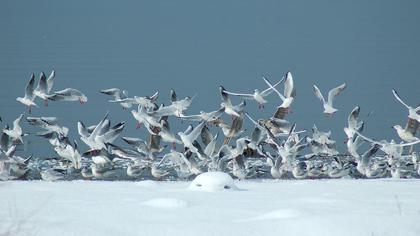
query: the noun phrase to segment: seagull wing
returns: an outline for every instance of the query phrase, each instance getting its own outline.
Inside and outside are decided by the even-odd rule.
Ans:
[[[34,88],[35,78],[34,74],[32,74],[30,79],[27,85],[26,84],[25,93],[25,97],[29,99],[33,99],[34,95],[33,94]]]
[[[410,109],[410,106],[409,106],[401,99],[399,95],[395,89],[392,90],[392,91],[395,98],[408,109]]]
[[[281,80],[273,85],[271,87],[269,84],[269,88],[268,88],[261,92],[261,95],[264,97],[270,94],[274,91],[273,88],[274,88],[282,82],[283,82],[283,77],[282,80]],[[268,82],[267,80],[266,83]]]
[[[294,89],[294,83],[292,75],[290,72],[287,72],[285,81],[284,94],[285,97],[293,97]]]
[[[36,89],[38,91],[45,94],[47,93],[47,79],[44,73],[45,72],[41,72],[39,82],[38,80],[38,85]]]
[[[46,82],[47,84],[47,91],[48,95],[50,93],[54,83],[55,79],[55,70],[52,70],[52,71],[48,78]]]
[[[321,100],[322,103],[325,103],[325,100],[321,92],[317,86],[315,85],[313,85],[314,92],[316,96],[319,100]]]
[[[360,107],[358,106],[356,106],[352,111],[349,116],[348,119],[348,127],[351,129],[356,129],[357,127],[357,122],[360,111]]]
[[[285,97],[273,86],[275,85],[272,85],[270,81],[263,76],[263,79],[264,81],[269,87],[270,88],[278,94],[278,95],[281,99],[283,102],[285,99]],[[280,81],[281,83],[284,79],[284,76]]]
[[[329,105],[331,105],[332,106],[334,98],[338,95],[346,88],[346,84],[344,82],[343,84],[337,87],[330,90],[328,94],[328,101]]]

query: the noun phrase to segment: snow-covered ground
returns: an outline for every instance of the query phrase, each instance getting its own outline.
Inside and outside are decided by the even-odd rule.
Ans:
[[[4,234],[12,226],[10,235],[75,235],[79,236],[86,235],[225,235],[346,235],[370,236],[375,235],[396,235],[409,236],[420,235],[420,180],[394,180],[390,179],[368,180],[294,180],[234,181],[239,190],[229,189],[212,192],[189,190],[190,182],[157,182],[153,181],[131,182],[103,182],[97,181],[53,182],[29,181],[0,182],[0,236]]]

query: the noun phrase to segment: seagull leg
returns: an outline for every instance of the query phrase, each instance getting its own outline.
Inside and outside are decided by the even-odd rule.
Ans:
[[[44,102],[44,106],[48,107],[48,99],[45,99]]]
[[[141,123],[139,121],[136,126],[136,130],[137,129],[141,128]]]
[[[28,111],[30,115],[31,113],[31,106],[29,106],[29,110]]]
[[[177,151],[176,150],[176,142],[173,142],[172,145],[173,150]]]

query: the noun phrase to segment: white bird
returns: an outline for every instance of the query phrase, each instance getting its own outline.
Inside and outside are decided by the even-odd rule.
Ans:
[[[226,93],[230,95],[241,97],[241,98],[249,100],[254,100],[259,104],[259,108],[263,108],[265,103],[267,103],[267,102],[264,98],[273,92],[273,91],[271,87],[264,90],[262,91],[258,90],[260,89],[255,89],[253,94],[246,94],[236,93],[230,92],[225,89],[221,85],[221,89]],[[280,81],[275,84],[272,87],[274,87],[281,83],[283,81]]]
[[[100,90],[100,94],[101,93],[112,96],[113,98],[113,100],[109,100],[109,102],[114,102],[122,100],[127,98],[128,96],[128,94],[126,90],[122,90],[118,88],[112,88],[108,89]],[[132,103],[126,102],[120,102],[120,105],[124,108],[122,109],[126,110],[132,107]]]
[[[54,92],[54,94],[48,96],[48,99],[55,101],[79,101],[81,105],[82,104],[86,103],[88,100],[87,96],[78,90],[73,88],[66,88],[66,89],[59,91]]]
[[[279,179],[284,175],[286,171],[284,167],[284,165],[282,165],[283,161],[282,159],[284,159],[279,155],[276,156],[278,157],[274,157],[268,152],[266,152],[267,159],[267,163],[270,167],[270,172],[271,176],[275,179]]]
[[[186,131],[182,132],[178,132],[179,137],[180,137],[184,147],[189,148],[191,151],[192,152],[198,155],[200,159],[203,159],[202,155],[199,152],[197,148],[193,144],[194,142],[198,137],[201,133],[201,131],[203,128],[205,124],[205,122],[202,122],[194,128],[193,128],[191,124]]]
[[[397,156],[397,157],[401,154],[402,150],[403,147],[408,146],[416,145],[416,144],[420,143],[420,140],[408,143],[402,143],[398,144],[393,140],[390,141],[392,142],[388,142],[384,140],[380,141],[376,141],[363,135],[357,131],[356,130],[357,135],[358,135],[365,140],[371,143],[376,144],[380,146],[380,150],[382,151],[389,156]]]
[[[330,90],[328,94],[328,100],[326,101],[324,97],[316,85],[313,86],[315,95],[322,101],[324,109],[324,113],[330,115],[330,116],[337,112],[338,110],[333,107],[333,102],[335,97],[341,93],[346,87],[346,86],[345,82],[344,84]]]
[[[69,142],[67,145],[63,146],[59,145],[55,147],[54,148],[54,149],[58,155],[67,160],[71,162],[73,167],[78,170],[81,169],[81,163],[82,159],[77,147],[77,143],[78,142],[74,141],[74,148]]]
[[[124,128],[124,123],[120,123],[116,126],[109,130],[109,125],[110,121],[107,119],[108,113],[105,116],[90,134],[84,129],[83,123],[79,121],[78,124],[79,135],[81,136],[81,140],[93,150],[99,150],[106,149],[106,143],[110,143],[115,140]]]
[[[18,118],[14,120],[13,125],[13,129],[3,129],[3,133],[7,134],[12,140],[13,143],[23,143],[23,139],[22,138],[24,134],[23,133],[21,125],[21,121],[24,115],[22,113]]]
[[[355,132],[356,130],[360,132],[363,127],[364,122],[358,122],[358,118],[360,111],[360,107],[358,106],[356,106],[352,111],[348,117],[348,127],[344,127],[344,131],[347,137],[347,139],[353,139],[354,135],[355,137],[356,132]]]
[[[132,110],[131,112],[133,116],[137,121],[137,128],[140,128],[142,124],[145,124],[146,127],[152,126],[161,128],[162,125],[161,125],[156,117],[149,114],[144,106],[140,104],[137,110]]]
[[[53,69],[50,75],[47,79],[44,73],[45,72],[41,72],[40,77],[38,84],[38,85],[34,91],[34,95],[44,100],[44,105],[47,106],[48,106],[48,96],[49,96],[55,80],[55,72]]]
[[[229,115],[238,117],[242,116],[240,114],[243,110],[246,104],[246,102],[244,101],[239,104],[234,106],[231,101],[228,94],[223,86],[219,86],[219,88],[222,100],[221,107],[222,108],[224,108],[224,112]]]
[[[36,75],[32,74],[30,79],[25,89],[25,94],[23,98],[21,97],[16,98],[17,101],[25,105],[26,106],[28,106],[29,112],[30,113],[31,113],[31,109],[33,106],[38,107],[38,106],[34,101],[35,98],[34,91],[35,76]]]
[[[219,118],[223,113],[225,109],[223,107],[218,110],[210,112],[208,112],[200,111],[200,114],[196,115],[183,115],[181,114],[180,118],[184,120],[197,121],[202,121],[211,122]]]
[[[284,80],[285,81],[284,92],[282,95],[269,80],[264,77],[263,78],[264,82],[274,91],[276,92],[282,101],[282,103],[279,107],[285,108],[289,108],[291,105],[294,99],[296,91],[295,92],[293,78],[291,73],[287,71],[286,77],[283,77],[280,83]]]
[[[415,122],[414,123],[410,122],[410,119],[405,128],[403,128],[399,125],[395,125],[392,127],[396,130],[398,135],[403,141],[408,142],[413,142],[420,141],[420,139],[419,138],[415,136],[415,134],[419,126],[419,123],[415,121],[417,120],[411,120]]]
[[[169,124],[166,120],[162,119],[161,122],[161,128],[158,134],[162,139],[162,141],[172,143],[173,145],[173,149],[177,148],[176,147],[176,144],[182,144],[182,142],[178,139],[176,137],[170,130]]]
[[[186,110],[191,104],[194,97],[187,97],[181,100],[173,101],[171,105],[167,106],[163,106],[163,105],[156,110],[148,112],[149,115],[160,118],[160,117],[169,116],[175,116],[179,117],[182,116],[184,110]]]
[[[60,135],[67,137],[69,129],[66,127],[58,125],[58,119],[55,117],[27,117],[26,120],[27,120],[29,124],[33,125],[38,126],[48,131],[55,132]]]
[[[135,96],[132,98],[126,98],[118,100],[111,100],[110,102],[120,103],[133,104],[144,106],[144,107],[149,108],[154,107],[155,104],[154,103],[157,99],[159,95],[159,94],[158,90],[156,93],[151,96],[139,97],[141,96]]]
[[[396,99],[402,104],[409,110],[409,114],[408,117],[417,121],[418,122],[420,122],[420,105],[415,108],[412,107],[407,105],[400,97],[396,90],[393,89],[392,91]]]

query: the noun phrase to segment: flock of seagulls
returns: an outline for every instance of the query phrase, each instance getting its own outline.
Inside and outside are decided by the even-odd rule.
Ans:
[[[345,128],[347,152],[339,153],[331,136],[331,131],[321,131],[314,125],[310,131],[298,129],[297,124],[286,119],[297,96],[292,74],[288,72],[277,82],[273,83],[263,76],[261,84],[266,85],[263,90],[255,89],[253,93],[230,92],[221,85],[219,91],[221,99],[220,108],[213,111],[201,111],[197,114],[187,114],[195,96],[179,98],[174,90],[170,91],[169,106],[159,102],[159,90],[149,96],[137,96],[129,97],[127,91],[120,88],[103,89],[98,92],[110,97],[109,103],[120,105],[124,111],[129,110],[137,123],[136,128],[148,133],[148,140],[122,136],[126,125],[123,121],[112,124],[108,111],[97,124],[86,124],[82,121],[77,122],[78,140],[69,140],[69,128],[61,126],[57,117],[30,117],[32,108],[42,109],[34,102],[37,97],[43,101],[45,106],[50,102],[77,101],[82,104],[88,101],[87,96],[75,88],[67,88],[52,93],[56,75],[53,70],[48,78],[41,72],[36,88],[34,73],[26,86],[24,97],[17,97],[17,101],[28,107],[28,115],[22,114],[13,121],[13,126],[5,125],[1,132],[0,143],[0,180],[30,180],[41,179],[49,181],[85,179],[104,180],[133,180],[146,179],[167,180],[190,179],[201,173],[209,171],[223,171],[239,179],[256,178],[293,178],[297,179],[314,178],[380,178],[384,177],[405,178],[420,178],[420,157],[413,147],[420,143],[420,139],[416,136],[420,120],[420,106],[412,107],[402,100],[396,90],[392,90],[393,97],[408,110],[408,120],[406,126],[394,125],[393,127],[401,141],[375,140],[362,133],[366,123],[359,119],[361,108],[357,105],[348,115],[348,124]],[[17,154],[29,134],[24,132],[23,127],[25,122],[40,129],[35,135],[46,140],[57,155],[51,157],[22,157]],[[271,117],[256,119],[246,111],[247,101],[255,101],[262,110],[271,94],[278,95],[276,110]],[[313,86],[315,96],[322,102],[324,113],[331,118],[338,111],[333,105],[334,99],[347,88],[345,83],[329,90],[327,100],[316,85]],[[186,125],[186,130],[177,132],[173,131],[170,125],[176,119]],[[251,133],[243,128],[246,121],[254,125]],[[81,152],[79,142],[88,147]],[[283,93],[278,90],[283,85],[284,89]],[[116,145],[117,140],[125,145]]]

